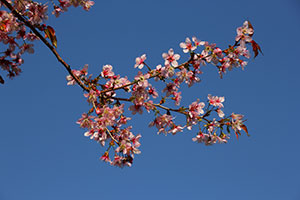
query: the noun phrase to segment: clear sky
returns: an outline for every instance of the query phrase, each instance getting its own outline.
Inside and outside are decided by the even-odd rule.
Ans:
[[[21,76],[0,86],[1,95],[0,136],[0,200],[49,200],[70,199],[74,200],[123,199],[160,199],[251,200],[255,199],[300,200],[299,145],[300,138],[299,123],[299,92],[300,0],[248,1],[219,0],[211,1],[187,0],[165,0],[157,1],[131,0],[133,1],[111,0],[109,1],[97,1],[89,13],[79,9],[72,9],[56,20],[53,16],[48,23],[56,29],[58,40],[58,50],[68,63],[75,69],[89,63],[91,73],[98,74],[104,64],[112,64],[115,72],[132,78],[137,72],[133,67],[135,58],[146,52],[149,64],[155,66],[163,62],[161,54],[171,48],[182,55],[181,61],[187,59],[178,45],[187,37],[196,36],[202,40],[216,43],[222,49],[233,43],[237,28],[248,18],[255,28],[254,40],[261,45],[264,55],[251,60],[244,71],[237,69],[220,79],[214,67],[210,65],[205,68],[201,83],[189,89],[185,89],[182,103],[188,104],[198,98],[205,100],[208,93],[225,97],[225,112],[243,113],[248,119],[247,124],[251,137],[244,135],[237,141],[233,134],[230,143],[208,147],[192,142],[195,132],[186,131],[173,136],[157,135],[155,128],[147,128],[153,115],[134,116],[132,122],[134,132],[142,134],[141,154],[136,157],[131,168],[118,169],[98,160],[104,151],[100,145],[83,136],[84,131],[75,122],[88,107],[81,89],[77,86],[67,87],[65,77],[67,73],[50,52],[40,43],[35,43],[36,51],[35,55],[26,55]]]

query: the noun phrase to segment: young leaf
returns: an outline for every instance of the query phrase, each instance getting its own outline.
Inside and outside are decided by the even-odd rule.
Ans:
[[[254,55],[255,53],[254,58],[258,55],[258,51],[261,51],[259,52],[263,55],[262,51],[259,45],[253,40],[252,39],[251,44],[253,49]]]
[[[235,132],[237,139],[239,139],[239,135],[241,135],[240,131],[238,130],[235,131]]]
[[[51,41],[51,42],[53,45],[54,46],[57,48],[57,40],[56,36],[55,31],[51,26],[47,26],[47,27],[44,31],[46,35],[46,37],[48,37]]]
[[[248,19],[248,25],[250,29],[251,27],[254,31],[254,29],[252,25]],[[248,35],[252,37],[254,33],[254,32],[251,34]]]
[[[246,132],[247,136],[250,136],[247,129],[246,125],[241,125],[240,127]]]

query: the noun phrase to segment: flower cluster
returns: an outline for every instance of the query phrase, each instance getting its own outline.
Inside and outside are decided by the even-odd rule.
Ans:
[[[72,6],[76,7],[81,6],[87,11],[94,5],[94,2],[89,0],[58,0],[59,3],[58,4],[54,4],[54,9],[52,13],[53,14],[57,17],[59,17],[60,14],[68,10],[69,7]]]
[[[192,130],[195,126],[199,127],[198,134],[191,140],[208,145],[212,145],[216,143],[226,143],[230,136],[230,130],[234,131],[237,137],[241,134],[242,129],[248,134],[248,130],[244,124],[243,115],[233,113],[227,117],[223,111],[225,98],[208,94],[206,103],[199,100],[192,102],[188,107],[180,106],[181,94],[181,84],[185,83],[190,87],[194,84],[200,81],[199,75],[203,73],[200,68],[210,63],[216,66],[220,69],[223,65],[227,69],[231,70],[233,67],[244,66],[246,61],[241,61],[240,56],[249,59],[250,55],[246,47],[250,40],[245,37],[240,37],[240,34],[252,34],[250,28],[246,26],[249,22],[245,22],[242,28],[238,28],[238,38],[233,46],[226,49],[222,50],[214,44],[199,40],[194,36],[191,41],[188,37],[184,42],[180,43],[180,47],[183,48],[183,52],[191,54],[189,60],[179,65],[180,54],[176,54],[172,48],[166,53],[161,54],[164,62],[151,69],[146,62],[146,54],[136,58],[134,67],[142,70],[145,65],[148,69],[144,72],[139,70],[132,81],[114,74],[112,65],[107,65],[103,66],[102,71],[96,78],[87,77],[87,72],[86,68],[79,70],[74,70],[73,74],[85,84],[89,90],[85,95],[92,107],[87,114],[83,114],[81,119],[78,122],[82,128],[87,128],[88,130],[85,135],[97,141],[103,146],[107,143],[107,149],[100,159],[113,165],[122,167],[131,165],[135,154],[141,153],[138,149],[141,143],[137,142],[140,137],[139,133],[136,137],[131,131],[131,126],[122,129],[121,126],[126,124],[130,117],[126,117],[124,111],[124,104],[120,104],[121,100],[132,104],[127,107],[132,115],[143,113],[143,110],[154,113],[155,117],[153,121],[149,123],[149,127],[156,127],[158,130],[158,134],[162,133],[175,135],[185,129]],[[159,90],[150,83],[151,79],[158,81],[162,81],[165,86],[159,95]],[[175,120],[174,113],[185,115],[186,120],[186,124],[178,124]],[[173,101],[175,105],[174,109],[166,106],[168,100]],[[68,84],[72,84],[76,83],[71,76],[67,76]],[[122,95],[130,98],[120,97],[122,91],[126,93]],[[203,46],[199,54],[195,51]],[[97,86],[102,86],[98,91]]]
[[[6,50],[0,53],[0,66],[3,70],[7,72],[7,76],[10,78],[17,76],[21,73],[20,65],[24,63],[22,56],[25,52],[32,54],[34,51],[32,42],[36,40],[40,39],[26,27],[25,23],[19,19],[11,12],[4,10],[0,10],[0,43],[6,46]],[[29,0],[20,0],[16,1],[7,1],[18,13],[25,20],[40,31],[46,33],[49,26],[47,26],[44,24],[48,18],[48,5]],[[93,1],[85,0],[58,0],[58,5],[54,5],[54,9],[53,13],[57,16],[62,12],[67,10],[68,7],[73,6],[81,6],[87,11],[94,3]],[[4,80],[0,74],[0,82],[4,84]],[[52,35],[55,35],[54,29],[52,29]],[[1,2],[0,7],[2,8],[3,4]],[[50,37],[52,43],[54,42]],[[55,46],[57,44],[53,44]]]
[[[208,95],[206,103],[198,99],[187,106],[181,106],[182,92],[180,91],[182,84],[186,84],[190,87],[199,82],[203,66],[210,64],[216,67],[221,78],[228,71],[240,67],[244,69],[250,56],[247,46],[251,45],[255,58],[261,51],[259,46],[253,39],[254,29],[249,21],[244,22],[243,26],[238,28],[234,43],[225,49],[221,49],[215,44],[200,40],[195,37],[189,38],[179,44],[183,51],[189,55],[188,60],[179,64],[180,55],[175,53],[173,47],[166,53],[162,53],[163,63],[151,68],[146,62],[146,54],[136,58],[134,67],[140,70],[131,82],[125,75],[125,77],[115,74],[111,65],[104,65],[100,73],[95,77],[88,74],[88,64],[80,70],[71,69],[60,57],[54,47],[58,47],[54,29],[44,24],[48,17],[48,5],[29,0],[14,1],[2,0],[10,12],[0,9],[0,40],[7,48],[0,57],[0,65],[3,70],[8,72],[9,78],[20,74],[21,70],[19,66],[24,62],[20,56],[26,52],[34,53],[32,41],[39,39],[46,44],[68,71],[67,84],[72,85],[79,84],[85,91],[84,96],[91,107],[77,122],[81,127],[88,130],[83,134],[107,148],[100,159],[117,167],[131,166],[135,155],[142,153],[139,149],[141,135],[132,133],[132,126],[127,124],[131,117],[126,116],[125,104],[121,104],[121,102],[129,103],[128,109],[132,115],[141,114],[145,111],[154,113],[154,119],[148,126],[158,128],[158,133],[170,134],[174,135],[186,129],[191,130],[195,127],[199,127],[196,136],[191,140],[208,145],[212,145],[216,143],[227,143],[232,129],[238,138],[242,130],[248,134],[243,115],[233,113],[227,116],[223,112],[225,97]],[[57,17],[63,12],[67,11],[70,6],[80,6],[87,11],[95,2],[88,0],[58,0],[57,4],[53,2],[53,14]],[[177,124],[174,114],[184,115],[186,122],[182,124]],[[164,88],[160,91],[150,82],[154,80],[163,84]],[[170,107],[170,102],[175,103],[174,107]],[[0,83],[5,82],[0,75]],[[51,45],[46,39],[50,39]],[[45,34],[44,38],[41,33]],[[33,34],[28,28],[34,32]]]

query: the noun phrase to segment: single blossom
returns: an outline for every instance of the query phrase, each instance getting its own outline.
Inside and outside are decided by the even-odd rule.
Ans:
[[[224,118],[225,115],[223,111],[219,108],[217,109],[217,113],[220,118]]]
[[[146,59],[146,54],[144,54],[140,57],[137,57],[136,60],[136,65],[135,63],[134,68],[135,68],[139,67],[137,68],[142,69],[143,68],[145,63],[144,62]]]
[[[194,41],[195,46],[203,46],[205,43],[205,41],[198,40],[195,36],[193,37],[192,38],[193,43]]]
[[[178,65],[177,59],[178,60],[180,59],[180,55],[178,54],[174,54],[174,50],[172,48],[167,52],[169,53],[163,53],[162,56],[165,60],[165,65],[172,65],[173,67],[177,67]]]
[[[208,98],[209,104],[214,106],[217,107],[221,108],[224,107],[222,103],[224,102],[225,98],[223,97],[213,96],[210,94],[208,94]]]
[[[198,47],[194,46],[193,45],[190,39],[190,38],[187,37],[185,41],[186,42],[181,42],[180,45],[181,48],[183,48],[183,52],[186,53],[193,51]]]
[[[101,76],[105,78],[109,78],[113,76],[114,76],[114,72],[112,71],[113,67],[110,65],[104,65],[102,69]]]

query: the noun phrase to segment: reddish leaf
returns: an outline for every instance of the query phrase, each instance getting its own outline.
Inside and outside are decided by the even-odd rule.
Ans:
[[[241,125],[240,127],[246,132],[247,136],[250,136],[247,129],[246,125]]]
[[[255,55],[254,58],[258,55],[258,51],[262,54],[263,54],[261,49],[259,45],[253,40],[252,39],[251,44]]]
[[[241,135],[240,131],[238,130],[235,131],[235,132],[237,139],[239,139],[239,135]]]
[[[55,31],[51,26],[47,26],[47,27],[44,31],[46,35],[46,37],[48,37],[51,41],[51,42],[57,49],[57,40],[56,36]]]
[[[248,20],[248,24],[249,28],[253,29],[254,30],[252,25],[248,19],[247,22]],[[254,32],[251,34],[248,35],[252,37],[254,33]]]
[[[4,84],[4,78],[3,80],[2,76],[0,76],[0,83],[3,84]]]

